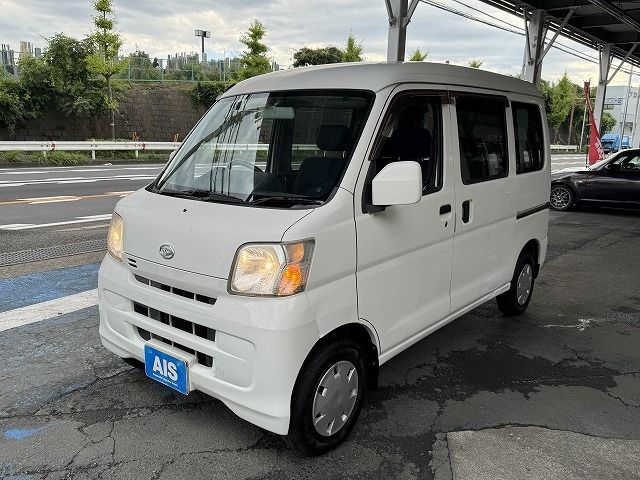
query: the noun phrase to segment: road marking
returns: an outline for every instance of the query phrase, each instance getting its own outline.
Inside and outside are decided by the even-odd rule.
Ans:
[[[108,223],[104,224],[96,225],[80,227],[64,229],[58,229],[55,231],[62,232],[67,232],[76,231],[89,230],[109,227]]]
[[[86,199],[92,199],[97,198],[119,196],[117,197],[123,198],[134,192],[132,191],[121,191],[119,192],[106,192],[102,194],[98,194],[78,196],[63,196],[41,197],[28,198],[5,201],[0,201],[0,205],[25,204],[40,204],[64,202],[74,201]]]
[[[43,224],[16,224],[0,225],[0,230],[4,230],[15,231],[37,229],[46,227],[66,225],[83,223],[87,223],[105,220],[110,220],[112,215],[110,214],[106,214],[89,216],[76,217],[76,219],[68,221],[58,222]]]
[[[70,177],[66,178],[62,177],[44,179],[24,180],[0,180],[0,188],[10,187],[14,187],[30,185],[59,184],[92,183],[100,181],[128,180],[131,181],[148,180],[155,179],[156,175],[134,174],[130,174],[126,175],[118,175],[106,177]]]
[[[0,332],[13,328],[38,322],[96,305],[98,300],[97,295],[97,289],[91,290],[68,296],[0,313]]]

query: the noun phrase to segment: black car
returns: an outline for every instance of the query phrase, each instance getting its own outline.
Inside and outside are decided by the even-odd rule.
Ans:
[[[552,174],[551,183],[550,206],[556,210],[567,210],[575,204],[588,204],[626,208],[640,208],[640,149],[628,149],[618,153],[589,167],[584,170]]]

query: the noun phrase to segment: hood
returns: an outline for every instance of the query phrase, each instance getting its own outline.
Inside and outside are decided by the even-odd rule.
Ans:
[[[288,228],[313,210],[307,209],[279,209],[242,206],[208,202],[171,197],[140,190],[120,201],[115,210],[124,220],[124,255],[130,255],[167,266],[227,280],[238,247],[247,242],[279,242]],[[165,259],[159,253],[161,245],[170,244],[175,253],[172,259]]]

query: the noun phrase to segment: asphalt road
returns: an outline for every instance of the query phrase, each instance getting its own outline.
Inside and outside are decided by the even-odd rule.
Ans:
[[[117,166],[62,167],[40,168],[0,169],[0,230],[28,230],[39,229],[54,223],[56,227],[63,225],[78,225],[108,220],[115,203],[122,197],[148,184],[160,171],[161,165],[124,165]]]
[[[300,458],[278,438],[237,418],[220,402],[195,392],[185,397],[145,377],[142,372],[125,364],[101,346],[97,334],[98,314],[96,306],[0,333],[0,478],[59,479],[68,478],[151,479],[196,478],[217,479],[415,479],[568,480],[590,478],[625,480],[640,479],[640,294],[638,290],[640,214],[591,210],[551,214],[547,263],[541,271],[527,312],[519,318],[504,318],[491,301],[431,335],[382,366],[379,390],[369,393],[359,421],[348,440],[334,452],[316,459]]]

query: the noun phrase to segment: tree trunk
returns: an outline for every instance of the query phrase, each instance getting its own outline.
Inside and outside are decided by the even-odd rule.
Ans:
[[[113,106],[113,98],[111,80],[111,76],[107,76],[107,81],[109,100],[109,106],[111,114],[111,126],[112,140],[115,141],[115,114]]]

